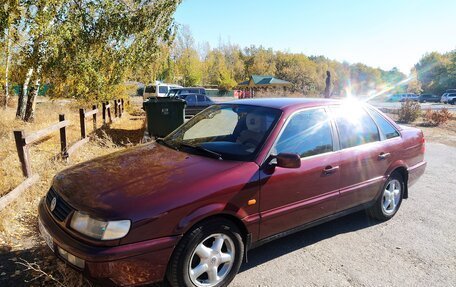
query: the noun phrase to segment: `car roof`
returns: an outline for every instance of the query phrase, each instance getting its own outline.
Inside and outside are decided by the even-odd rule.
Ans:
[[[333,99],[313,98],[260,98],[258,99],[245,99],[237,100],[226,102],[228,104],[238,104],[267,107],[284,110],[290,108],[302,108],[307,107],[322,106],[338,104],[340,103],[340,100]]]
[[[202,87],[175,87],[177,88],[172,88],[178,90],[193,89],[205,89]]]

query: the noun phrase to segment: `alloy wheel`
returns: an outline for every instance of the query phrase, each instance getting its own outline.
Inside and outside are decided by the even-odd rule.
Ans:
[[[216,286],[220,282],[227,276],[232,268],[235,261],[235,246],[233,240],[228,236],[221,233],[213,234],[207,237],[199,243],[190,257],[189,272],[190,279],[194,285],[202,287]]]
[[[383,191],[382,206],[383,212],[388,215],[389,215],[393,214],[396,210],[400,201],[401,193],[401,189],[402,187],[400,182],[396,179],[392,179],[386,186],[384,192]]]

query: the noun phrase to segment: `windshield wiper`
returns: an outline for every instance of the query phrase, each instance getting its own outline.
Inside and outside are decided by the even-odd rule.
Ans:
[[[162,138],[156,138],[155,142],[156,140],[156,142],[164,145],[175,150],[177,150],[179,149],[175,146],[166,141]]]
[[[190,148],[204,153],[214,158],[221,160],[223,160],[222,155],[218,153],[200,146],[198,145],[192,145],[184,143],[181,143],[180,146],[183,147]]]

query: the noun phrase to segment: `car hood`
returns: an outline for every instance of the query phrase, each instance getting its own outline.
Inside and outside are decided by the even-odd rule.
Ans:
[[[186,203],[182,200],[192,198],[185,194],[194,184],[203,182],[211,177],[221,175],[225,171],[240,166],[243,162],[224,161],[186,153],[174,150],[155,143],[151,143],[102,157],[76,165],[57,174],[53,182],[53,187],[73,208],[107,220],[124,219],[140,220],[149,217],[153,214],[159,214]]]

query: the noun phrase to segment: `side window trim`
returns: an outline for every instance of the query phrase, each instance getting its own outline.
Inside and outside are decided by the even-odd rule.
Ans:
[[[338,140],[336,143],[335,140],[336,140],[334,130],[333,131],[332,119],[330,118],[330,114],[326,106],[320,106],[316,107],[304,108],[294,112],[290,115],[288,117],[283,125],[268,153],[268,155],[265,159],[274,154],[272,152],[276,146],[278,142],[284,131],[293,117],[294,116],[299,113],[302,112],[320,109],[322,109],[326,114],[330,120],[330,129],[333,147],[332,151],[322,153],[315,155],[304,157],[300,157],[301,161],[306,159],[315,157],[317,156],[326,155],[330,153],[336,152],[339,148]]]
[[[380,129],[380,128],[378,124],[369,112],[368,108],[364,105],[363,104],[362,108],[366,113],[368,116],[372,121],[376,127],[378,136],[379,136],[380,142],[383,141],[382,137],[384,136]]]
[[[366,107],[366,110],[369,115],[377,126],[377,127],[379,131],[381,141],[388,140],[389,140],[383,132],[381,131],[379,123],[375,120],[375,117],[371,114],[375,113],[380,117],[386,121],[388,125],[394,129],[398,134],[397,138],[398,137],[402,138],[402,135],[398,129],[387,119],[383,116],[383,114],[370,107]],[[392,139],[396,138],[397,137],[393,137]]]

